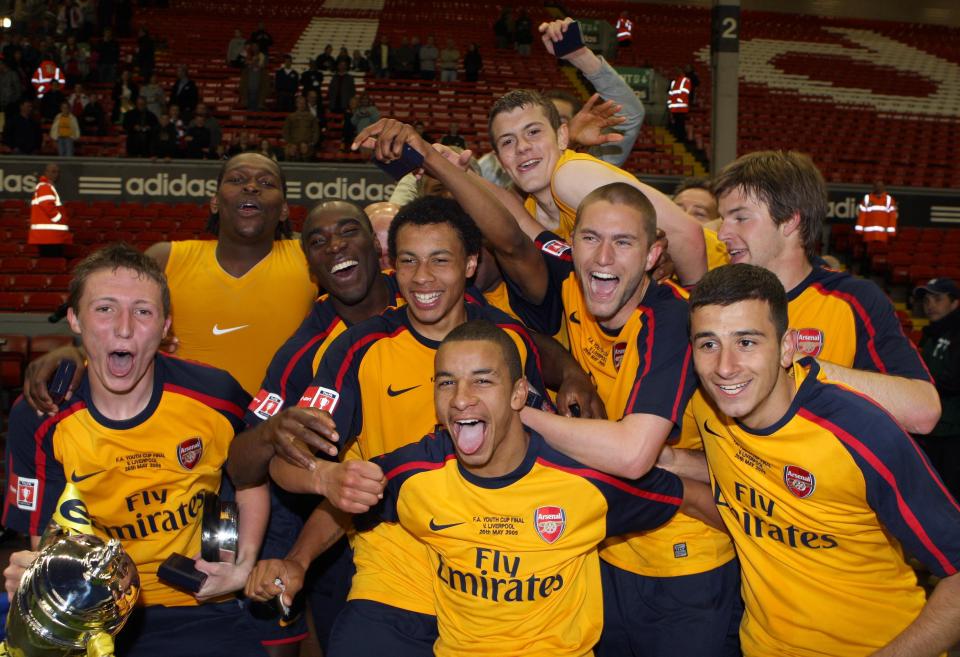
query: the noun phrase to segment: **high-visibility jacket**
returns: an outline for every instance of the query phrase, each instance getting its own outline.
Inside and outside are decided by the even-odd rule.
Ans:
[[[65,78],[60,68],[51,60],[43,60],[35,71],[31,80],[36,91],[36,95],[38,99],[43,97],[45,93],[49,90],[54,80],[58,81],[62,88],[65,84]]]
[[[863,236],[864,241],[886,241],[888,237],[895,235],[898,216],[897,206],[892,196],[888,194],[872,194],[865,194],[859,206],[858,218],[855,231]]]
[[[618,42],[622,43],[631,42],[632,40],[633,22],[627,18],[623,17],[619,17],[616,24],[616,29]]]
[[[28,244],[40,245],[45,244],[72,244],[72,238],[61,201],[52,183],[46,177],[40,176],[31,202],[30,229],[28,235]]]
[[[688,113],[689,109],[689,102],[691,90],[691,79],[684,75],[681,75],[675,79],[671,83],[667,101],[669,111],[672,113]]]

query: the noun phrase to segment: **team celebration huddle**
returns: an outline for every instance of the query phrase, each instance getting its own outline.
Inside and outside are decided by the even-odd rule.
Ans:
[[[912,437],[932,431],[942,410],[934,379],[898,323],[891,301],[875,283],[829,267],[819,254],[828,201],[824,179],[809,157],[793,151],[750,152],[672,199],[589,149],[606,139],[537,91],[518,88],[493,101],[487,122],[495,159],[510,182],[502,187],[479,175],[473,152],[427,142],[412,125],[385,117],[359,131],[352,145],[382,162],[411,163],[410,195],[393,216],[337,198],[313,206],[298,236],[290,228],[282,167],[262,154],[244,153],[225,161],[209,205],[212,240],[160,242],[143,253],[120,242],[91,253],[73,271],[67,319],[80,347],[54,351],[36,363],[10,416],[4,525],[31,537],[33,550],[14,552],[5,571],[7,592],[16,592],[50,520],[71,504],[94,535],[119,539],[140,572],[141,598],[116,640],[117,655],[297,655],[311,619],[325,656],[338,657],[491,655],[692,657],[939,656],[960,640],[960,505]],[[206,490],[236,501],[239,517],[236,559],[230,562],[201,557],[201,497]],[[162,566],[171,552],[188,556],[199,587],[170,582]],[[66,396],[53,397],[47,384],[64,362],[77,365]],[[558,21],[541,28],[549,49],[570,22]],[[692,215],[691,196],[710,208],[709,224]],[[919,586],[915,567],[939,579],[931,592]],[[577,66],[610,66],[583,48]]]

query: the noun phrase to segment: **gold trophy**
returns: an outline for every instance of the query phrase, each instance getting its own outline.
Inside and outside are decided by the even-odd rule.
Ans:
[[[91,534],[92,528],[86,508],[72,483],[68,483],[57,505],[57,509],[40,542],[38,557],[25,572],[8,611],[6,640],[0,646],[0,657],[65,657],[70,656],[107,657],[113,655],[113,638],[121,629],[132,611],[140,589],[140,582],[135,564],[116,539],[104,540]]]

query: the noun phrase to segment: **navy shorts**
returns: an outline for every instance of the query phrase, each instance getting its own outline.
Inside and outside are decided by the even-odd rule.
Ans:
[[[265,657],[266,653],[253,626],[238,600],[232,600],[227,602],[194,606],[175,607],[155,606],[137,607],[116,639],[116,656],[121,657],[210,657]]]
[[[744,606],[740,596],[740,567],[736,558],[726,564],[704,573],[668,578],[647,577],[623,570],[601,560],[601,574],[604,604],[604,628],[595,652],[598,657],[740,657],[739,628]]]
[[[325,653],[326,657],[382,657],[386,655],[393,657],[432,657],[434,644],[438,636],[436,617],[405,610],[369,600],[352,600],[347,602],[335,622],[330,636],[329,653]]]

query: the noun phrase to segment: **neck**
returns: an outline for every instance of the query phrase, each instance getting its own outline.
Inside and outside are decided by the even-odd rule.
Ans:
[[[800,283],[809,275],[813,268],[805,253],[801,248],[779,256],[775,262],[771,263],[768,269],[776,275],[788,293]]]
[[[552,194],[549,186],[533,195],[539,208],[535,218],[546,230],[554,231],[558,229],[560,224],[560,212]]]
[[[361,301],[351,305],[345,303],[331,294],[330,300],[338,316],[350,325],[355,324],[378,314],[391,304],[390,291],[384,276],[377,274],[373,284],[368,292]]]
[[[488,478],[501,477],[515,471],[523,462],[527,455],[530,439],[519,418],[515,413],[507,434],[497,447],[495,452],[486,464],[474,467],[464,466],[468,471],[477,476]]]
[[[466,322],[467,318],[465,303],[462,301],[457,304],[443,317],[436,322],[429,324],[423,324],[418,321],[412,312],[408,312],[408,316],[413,327],[420,335],[430,340],[439,342],[443,340],[452,329]]]
[[[650,284],[651,280],[645,273],[635,292],[617,312],[615,315],[607,320],[599,322],[602,327],[609,331],[618,331],[623,328],[638,305],[643,298]]]
[[[751,414],[740,418],[741,423],[749,429],[758,430],[766,429],[783,418],[789,409],[797,392],[792,374],[794,370],[781,368],[777,381],[764,402],[762,408],[755,409]]]
[[[152,362],[147,371],[129,392],[121,394],[113,393],[94,375],[89,377],[92,401],[97,411],[110,420],[119,421],[129,420],[144,410],[150,402],[153,392],[155,366]]]
[[[273,240],[248,243],[234,241],[224,236],[219,236],[216,250],[216,257],[221,267],[229,274],[236,277],[244,275],[270,253],[273,247]]]

